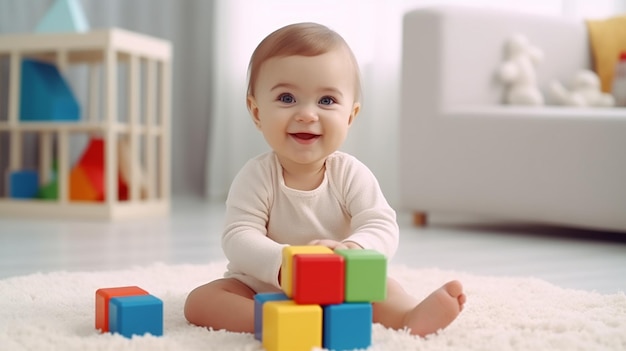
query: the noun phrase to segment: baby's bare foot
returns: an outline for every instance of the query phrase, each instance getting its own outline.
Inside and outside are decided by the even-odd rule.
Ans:
[[[408,312],[405,318],[405,326],[410,329],[411,334],[418,335],[423,337],[447,326],[456,318],[461,311],[466,300],[461,283],[455,280],[447,283],[432,293],[421,302],[412,310]]]

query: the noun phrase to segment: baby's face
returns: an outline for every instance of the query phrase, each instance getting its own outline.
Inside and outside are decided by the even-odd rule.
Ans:
[[[338,149],[346,138],[348,129],[359,110],[359,105],[355,100],[356,88],[355,69],[349,55],[344,50],[335,50],[314,57],[292,56],[271,58],[262,64],[255,86],[255,97],[249,97],[249,106],[254,122],[262,133],[272,149],[276,152],[284,168],[293,165],[312,165],[321,167],[327,156]]]

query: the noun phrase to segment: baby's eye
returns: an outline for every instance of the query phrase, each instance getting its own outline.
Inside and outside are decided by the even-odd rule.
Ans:
[[[295,98],[291,94],[287,93],[282,93],[284,94],[279,95],[278,100],[283,103],[290,104],[295,102]]]
[[[324,96],[319,100],[319,104],[324,105],[330,105],[334,103],[336,103],[335,99],[329,96]]]

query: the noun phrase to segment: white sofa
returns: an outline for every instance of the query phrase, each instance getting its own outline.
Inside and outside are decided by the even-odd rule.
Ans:
[[[626,108],[520,107],[503,105],[503,87],[494,75],[503,59],[504,42],[511,34],[522,33],[546,55],[537,70],[540,88],[544,91],[552,78],[567,83],[579,69],[592,67],[585,21],[491,9],[449,6],[416,9],[404,16],[400,133],[400,193],[402,205],[418,214],[441,213],[480,215],[499,218],[610,231],[626,232]]]

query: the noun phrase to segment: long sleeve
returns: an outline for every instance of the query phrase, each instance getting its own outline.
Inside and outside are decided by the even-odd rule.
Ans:
[[[346,210],[351,217],[350,226],[350,234],[346,240],[355,242],[364,248],[378,250],[388,258],[392,258],[397,250],[399,241],[399,229],[396,219],[396,213],[387,202],[373,173],[362,163],[352,156],[344,154],[342,160],[333,170],[334,175],[332,178],[336,183],[334,187],[345,202]]]
[[[263,164],[253,160],[245,165],[233,181],[228,197],[224,231],[222,237],[222,246],[225,254],[229,261],[229,269],[241,272],[273,286],[279,286],[278,275],[281,264],[281,253],[284,245],[278,243],[268,237],[267,226],[272,199],[271,180],[267,179],[271,174],[267,169],[263,169]]]

